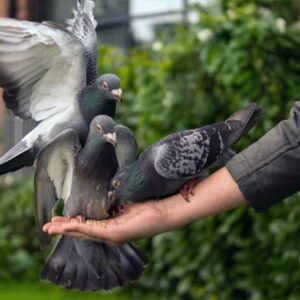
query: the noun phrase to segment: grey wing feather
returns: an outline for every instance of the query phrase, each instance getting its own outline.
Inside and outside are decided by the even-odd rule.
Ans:
[[[3,98],[7,108],[11,110],[17,116],[23,119],[31,118],[37,121],[43,120],[74,106],[77,94],[85,84],[86,76],[86,67],[83,47],[79,40],[66,30],[55,24],[46,22],[42,24],[31,22],[0,18],[0,85],[4,90]]]
[[[51,220],[52,216],[52,210],[55,205],[57,199],[54,186],[47,172],[46,168],[44,168],[43,163],[38,162],[38,172],[36,172],[34,181],[35,183],[34,201],[35,205],[34,207],[35,211],[35,220],[40,246],[43,248],[50,244],[51,240],[50,236],[42,231],[42,228],[44,224]]]
[[[67,25],[68,25],[67,29],[75,35],[82,43],[84,47],[87,61],[87,85],[91,85],[96,81],[97,77],[97,36],[96,31],[97,23],[95,19],[93,14],[93,10],[95,5],[93,1],[89,0],[77,0],[77,9],[74,9],[73,12],[74,18],[66,21]]]
[[[154,155],[154,166],[157,172],[162,176],[169,179],[175,179],[192,178],[199,175],[202,171],[216,160],[223,152],[227,147],[226,140],[230,135],[231,130],[226,123],[218,123],[193,130],[187,130],[173,134],[162,140],[153,147]]]
[[[115,125],[115,130],[117,138],[116,152],[118,160],[119,166],[121,168],[133,162],[137,159],[138,150],[138,146],[134,135],[128,128],[122,125]]]
[[[216,171],[225,166],[228,161],[236,155],[236,152],[232,149],[227,149],[227,150],[223,152],[217,160],[209,166],[209,174],[211,174]]]
[[[208,158],[210,148],[209,147],[209,139],[206,135],[196,131],[194,132],[187,132],[187,134],[182,136],[178,134],[173,134],[173,141],[161,144],[155,150],[155,156],[154,165],[157,172],[162,176],[169,179],[177,179],[194,176],[199,173],[200,168],[204,168]]]
[[[61,199],[65,200],[69,197],[71,190],[73,175],[75,164],[75,157],[81,148],[80,142],[77,132],[71,129],[69,129],[64,131],[51,142],[41,150],[36,159],[36,170],[34,182],[35,188],[35,219],[41,245],[44,246],[48,244],[49,240],[42,231],[42,228],[45,223],[49,222],[52,216],[52,210],[57,199]]]
[[[225,122],[221,122],[202,127],[194,130],[187,130],[173,134],[161,140],[151,147],[154,154],[154,165],[157,172],[163,177],[173,179],[191,178],[196,177],[206,168],[211,166],[215,168],[219,166],[228,159],[232,152],[228,151],[229,147],[249,131],[258,121],[261,115],[261,110],[254,102],[249,105],[242,108],[228,118]],[[228,155],[223,156],[219,162],[217,161],[225,150]],[[216,162],[215,166],[211,165]]]

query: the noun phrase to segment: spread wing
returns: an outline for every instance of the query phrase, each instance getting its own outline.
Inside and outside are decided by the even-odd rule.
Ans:
[[[62,26],[49,22],[45,22],[41,24],[32,22],[0,18],[0,85],[4,90],[3,97],[7,108],[11,110],[15,115],[23,119],[31,118],[37,121],[41,121],[67,109],[73,108],[75,104],[76,94],[85,86],[86,80],[86,64],[83,46],[81,42]]]
[[[96,31],[97,23],[94,17],[93,10],[95,5],[93,1],[89,0],[77,0],[77,9],[73,11],[74,18],[66,21],[67,25],[68,25],[67,29],[80,39],[84,47],[86,57],[87,61],[87,85],[91,85],[96,81],[97,77],[97,36]]]
[[[75,161],[75,157],[80,150],[81,146],[77,132],[71,129],[69,129],[64,131],[51,142],[41,150],[36,159],[35,188],[35,217],[41,245],[44,246],[49,243],[49,238],[42,230],[43,225],[51,220],[53,208],[57,199],[62,199],[65,201],[69,196],[71,192]]]
[[[188,130],[172,134],[155,144],[152,150],[154,153],[154,166],[157,172],[162,176],[169,179],[180,179],[196,177],[207,167],[217,160],[220,156],[228,147],[227,141],[236,129],[225,122],[223,123],[218,123],[193,130]]]

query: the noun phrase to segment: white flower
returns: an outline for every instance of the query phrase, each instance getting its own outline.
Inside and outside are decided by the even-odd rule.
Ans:
[[[229,19],[231,20],[235,20],[237,16],[236,15],[235,11],[230,9],[228,11],[227,9],[227,14]]]
[[[199,31],[197,35],[198,39],[202,42],[206,42],[207,41],[213,37],[213,33],[211,29],[203,29]]]
[[[272,17],[272,11],[270,9],[263,7],[261,8],[259,8],[259,12],[261,16],[261,17],[265,18],[269,18]]]
[[[163,44],[159,41],[158,41],[154,42],[154,43],[152,47],[153,50],[155,51],[159,51],[163,48]]]
[[[280,33],[284,33],[286,30],[286,22],[285,20],[281,18],[277,18],[276,21],[276,26],[278,30]]]

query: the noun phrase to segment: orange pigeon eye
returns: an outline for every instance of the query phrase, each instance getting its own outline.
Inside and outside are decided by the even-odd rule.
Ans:
[[[112,183],[113,188],[117,189],[117,187],[118,189],[120,185],[120,181],[118,180],[114,180]]]
[[[101,133],[103,132],[102,126],[99,124],[97,124],[96,127],[96,131],[97,131]]]
[[[108,86],[107,82],[104,81],[101,85],[101,88],[107,91],[109,90],[109,86]]]

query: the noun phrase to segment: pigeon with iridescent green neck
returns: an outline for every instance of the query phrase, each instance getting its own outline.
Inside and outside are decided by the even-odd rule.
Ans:
[[[124,167],[118,171],[111,181],[109,195],[111,201],[116,201],[120,203],[130,201],[137,202],[149,199],[160,198],[174,194],[180,191],[188,202],[190,193],[194,184],[198,181],[200,176],[206,176],[210,168],[216,167],[220,160],[224,160],[225,154],[230,154],[230,147],[234,143],[249,131],[257,122],[260,116],[261,110],[257,105],[253,103],[239,110],[231,116],[225,121],[194,129],[174,133],[160,140],[147,148],[140,156],[138,160]]]
[[[35,212],[38,230],[42,234],[41,228],[45,222],[49,220],[50,208],[54,205],[56,198],[63,199],[64,203],[63,214],[70,217],[80,216],[84,218],[99,220],[109,218],[109,211],[113,204],[108,197],[108,187],[111,178],[118,168],[118,161],[115,147],[117,136],[115,130],[115,123],[110,117],[101,115],[94,118],[91,123],[86,143],[82,148],[77,132],[69,129],[63,132],[51,142],[37,155],[37,169],[35,179]],[[137,279],[142,273],[147,260],[146,256],[131,244],[126,244],[119,246],[112,246],[98,240],[82,240],[63,235],[56,243],[42,270],[42,279],[46,280],[69,289],[78,289],[82,291],[108,289],[125,284]]]
[[[116,102],[121,100],[120,78],[112,74],[107,74],[97,78],[97,38],[95,30],[97,24],[93,15],[94,2],[90,0],[82,0],[77,2],[77,9],[74,13],[74,20],[68,21],[69,27],[67,28],[52,22],[39,23],[0,18],[0,85],[4,90],[3,98],[6,106],[15,115],[23,119],[30,118],[38,122],[37,126],[12,148],[0,158],[0,174],[10,172],[32,164],[37,153],[54,138],[65,129],[73,129],[78,132],[81,142],[85,141],[90,121],[97,115],[104,114],[114,117],[116,108]]]

